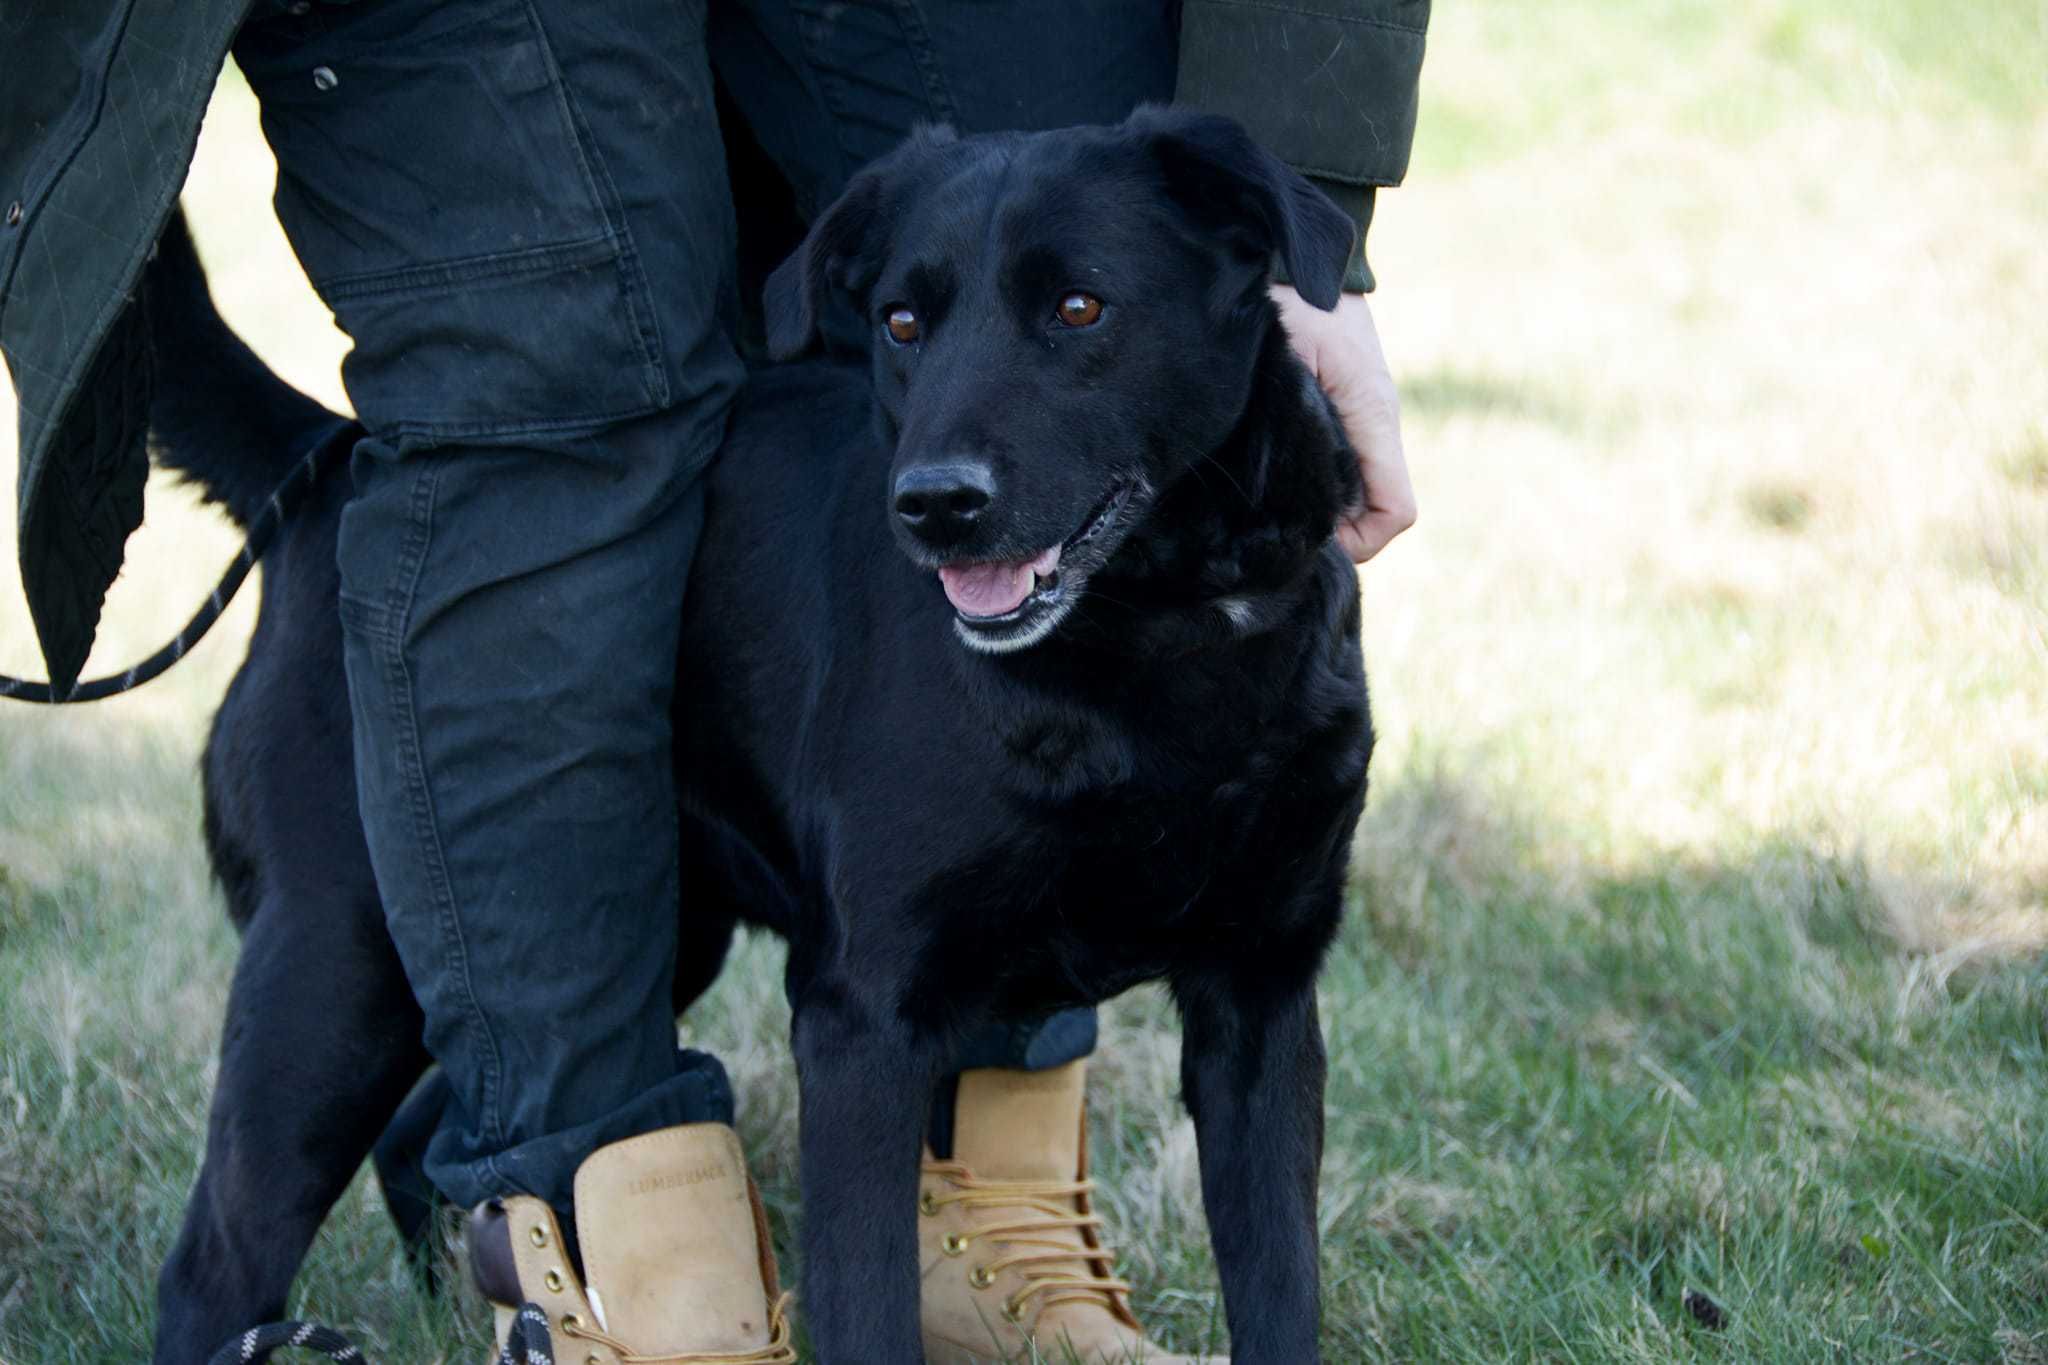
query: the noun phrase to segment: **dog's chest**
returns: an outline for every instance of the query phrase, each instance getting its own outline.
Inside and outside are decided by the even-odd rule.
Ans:
[[[1173,789],[1129,781],[1039,803],[973,865],[971,874],[949,888],[947,907],[932,907],[956,931],[940,935],[928,964],[944,962],[964,931],[986,980],[992,964],[998,995],[1019,1011],[1104,1000],[1134,985],[1223,957],[1255,961],[1268,945],[1294,939],[1317,907],[1289,891],[1329,840],[1300,826],[1282,827],[1271,783],[1250,777],[1232,777]],[[1343,817],[1334,807],[1322,816],[1325,829]],[[975,907],[971,919],[957,916],[962,904]]]
[[[1293,728],[1244,714],[1121,716],[1047,710],[1003,730],[1003,785],[1016,836],[1002,841],[1014,886],[1043,889],[1027,898],[1029,908],[1067,933],[1158,944],[1163,930],[1192,927],[1206,918],[1214,889],[1269,875],[1273,865],[1293,859],[1299,831],[1276,829],[1276,814],[1317,761]],[[1328,796],[1333,819],[1343,795],[1333,787]]]

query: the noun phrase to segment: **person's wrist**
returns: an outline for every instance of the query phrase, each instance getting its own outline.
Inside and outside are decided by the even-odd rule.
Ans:
[[[1306,302],[1291,287],[1276,285],[1273,290],[1293,347],[1331,399],[1358,460],[1362,498],[1356,506],[1345,509],[1335,530],[1338,542],[1355,563],[1370,559],[1416,521],[1416,502],[1403,447],[1398,398],[1366,297],[1357,293],[1342,295],[1334,312],[1322,312]]]

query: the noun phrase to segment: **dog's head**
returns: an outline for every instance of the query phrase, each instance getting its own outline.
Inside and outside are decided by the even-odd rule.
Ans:
[[[871,324],[874,385],[883,435],[893,448],[886,507],[905,552],[939,576],[963,641],[991,653],[1027,647],[1047,636],[1174,481],[1227,440],[1245,408],[1260,350],[1274,322],[1265,282],[1277,254],[1308,301],[1334,308],[1354,234],[1349,217],[1230,120],[1148,107],[1115,127],[963,138],[927,129],[856,177],[768,284],[766,306],[770,351],[785,359],[810,347],[832,292],[844,294]]]

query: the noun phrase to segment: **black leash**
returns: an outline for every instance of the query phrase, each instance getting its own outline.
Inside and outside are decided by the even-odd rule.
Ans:
[[[275,1349],[296,1348],[321,1353],[334,1362],[369,1364],[361,1350],[334,1329],[308,1322],[286,1321],[250,1329],[222,1345],[209,1359],[208,1365],[245,1365]],[[545,1313],[532,1303],[522,1306],[509,1330],[507,1340],[496,1360],[496,1365],[553,1365],[552,1342]]]
[[[78,683],[61,697],[51,684],[0,674],[0,697],[38,704],[58,705],[91,702],[132,690],[166,672],[206,635],[223,613],[284,522],[301,506],[332,458],[351,449],[350,441],[323,440],[293,468],[271,495],[253,523],[242,548],[206,601],[176,637],[155,653],[124,672]]]

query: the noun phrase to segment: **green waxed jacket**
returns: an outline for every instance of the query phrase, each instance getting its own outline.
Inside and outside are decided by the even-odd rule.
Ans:
[[[75,683],[91,645],[106,591],[120,569],[126,536],[140,523],[147,464],[144,442],[152,366],[147,325],[130,296],[188,171],[204,111],[231,41],[253,0],[70,0],[0,7],[0,345],[19,399],[18,549],[24,589],[48,671],[60,694]],[[1241,119],[1262,142],[1314,179],[1359,221],[1362,241],[1349,283],[1370,287],[1361,246],[1376,187],[1398,184],[1406,171],[1430,0],[1183,0],[1178,101]]]

